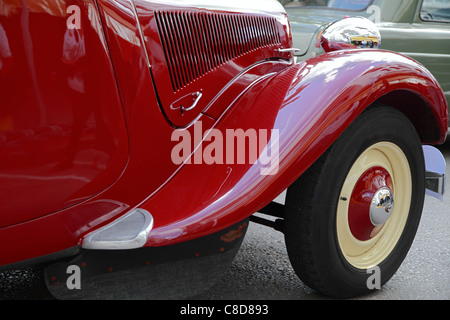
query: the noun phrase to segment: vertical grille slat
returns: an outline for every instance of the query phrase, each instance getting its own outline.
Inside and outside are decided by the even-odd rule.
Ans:
[[[176,90],[174,89],[180,85],[176,76],[174,65],[175,65],[174,60],[174,55],[167,39],[168,32],[165,23],[165,19],[161,19],[160,14],[160,13],[155,13],[155,18],[157,21],[161,21],[161,23],[157,23],[158,28],[158,32],[161,36],[161,38],[162,44],[164,48],[167,48],[164,53],[165,53],[165,57],[170,73],[174,75],[174,77],[171,77],[171,81],[173,89]],[[164,14],[162,13],[161,13],[162,16]]]
[[[175,14],[174,12],[173,17],[174,25],[176,29],[178,42],[180,50],[183,63],[181,66],[182,67],[188,83],[192,81],[193,78],[191,72],[192,74],[192,69],[189,64],[190,64],[189,55],[189,50],[187,49],[185,41],[186,41],[186,36],[184,32],[183,31],[183,25],[181,21],[180,23],[180,14]]]
[[[189,18],[189,27],[191,31],[191,37],[193,44],[195,48],[195,54],[198,60],[198,72],[199,76],[200,76],[205,73],[207,69],[206,70],[204,56],[202,53],[204,51],[202,50],[201,41],[199,41],[199,36],[197,28],[195,28],[195,22],[194,17],[191,12],[188,14]]]
[[[227,13],[198,12],[182,11],[155,11],[155,18],[157,29],[163,49],[174,93],[223,64],[243,55],[262,48],[281,44],[275,18],[263,16]]]
[[[175,53],[175,58],[176,62],[175,67],[177,69],[177,73],[179,77],[181,82],[180,84],[187,83],[188,81],[186,74],[183,67],[181,71],[179,66],[183,66],[185,63],[183,60],[183,55],[181,49],[181,45],[178,33],[178,29],[175,24],[175,22],[173,18],[173,14],[169,13],[167,16],[167,20],[170,34],[168,38],[171,44],[172,48]]]
[[[235,45],[236,53],[237,51],[237,56],[241,56],[241,55],[243,52],[242,42],[240,40],[239,30],[236,16],[232,16],[231,19],[230,23],[233,31],[233,36]]]
[[[183,26],[185,34],[187,35],[186,40],[189,50],[192,54],[193,59],[192,64],[194,78],[198,78],[201,74],[200,69],[200,64],[198,51],[194,41],[194,36],[192,33],[193,31],[190,25],[190,22],[189,13],[185,12],[183,15],[186,22],[184,26]]]

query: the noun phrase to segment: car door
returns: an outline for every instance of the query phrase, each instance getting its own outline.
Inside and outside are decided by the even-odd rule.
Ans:
[[[33,1],[9,0],[0,2],[0,228],[23,222],[74,206],[99,193],[113,183],[124,169],[128,156],[128,143],[124,117],[96,5],[94,0],[55,1],[37,0]]]

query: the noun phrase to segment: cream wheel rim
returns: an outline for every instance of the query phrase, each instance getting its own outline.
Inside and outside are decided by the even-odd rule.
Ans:
[[[398,243],[406,224],[410,209],[412,189],[412,180],[410,167],[406,156],[398,146],[390,142],[380,142],[371,146],[360,155],[351,168],[343,184],[339,198],[337,208],[336,223],[338,243],[342,254],[351,265],[359,269],[366,269],[378,265],[388,257]],[[392,180],[392,192],[395,199],[395,204],[385,224],[374,226],[371,238],[363,240],[357,238],[350,228],[349,217],[355,213],[350,211],[350,200],[354,192],[355,187],[362,176],[372,168],[383,168],[388,174]],[[366,209],[368,216],[370,208]]]

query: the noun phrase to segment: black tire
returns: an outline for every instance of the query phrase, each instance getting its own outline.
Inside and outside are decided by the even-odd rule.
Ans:
[[[364,268],[349,262],[343,253],[338,237],[337,218],[338,202],[348,200],[341,197],[341,189],[353,164],[363,152],[380,142],[388,142],[398,147],[404,154],[409,164],[412,184],[409,210],[406,210],[407,218],[399,237],[389,254],[377,264],[380,271],[381,285],[385,284],[395,273],[403,261],[414,239],[419,223],[423,207],[425,192],[425,167],[422,146],[416,130],[410,121],[396,109],[376,104],[361,114],[326,152],[287,190],[285,210],[285,240],[290,261],[299,278],[308,286],[319,293],[335,298],[348,298],[368,293],[374,290],[367,285],[371,274]],[[404,188],[408,186],[397,186],[397,189]]]

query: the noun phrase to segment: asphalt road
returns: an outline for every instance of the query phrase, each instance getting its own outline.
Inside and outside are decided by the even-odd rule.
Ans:
[[[315,293],[301,282],[297,277],[290,264],[285,247],[283,234],[268,227],[251,223],[241,248],[228,271],[217,285],[196,298],[202,300],[219,300],[226,299],[259,300],[267,299],[284,300],[314,300],[326,298]],[[450,192],[448,188],[443,202],[427,196],[425,202],[421,223],[413,244],[404,262],[397,272],[385,286],[369,295],[356,298],[367,300],[432,300],[450,300]],[[446,176],[450,177],[450,139],[440,148],[446,158],[447,166]],[[284,198],[284,193],[275,200],[283,204]],[[447,187],[450,182],[447,177]]]

